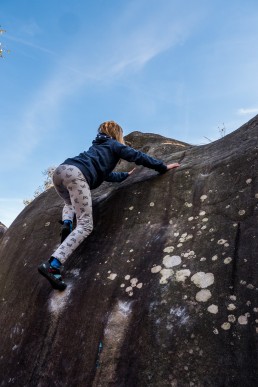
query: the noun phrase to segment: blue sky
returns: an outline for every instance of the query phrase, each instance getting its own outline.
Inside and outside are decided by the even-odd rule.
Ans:
[[[230,0],[226,1],[214,0],[93,0],[0,0],[0,25],[7,32],[0,36],[1,45],[12,52],[0,59],[1,102],[0,107],[1,128],[0,155],[1,190],[0,195],[0,221],[8,226],[23,208],[22,200],[33,196],[34,191],[44,180],[42,173],[48,166],[55,165],[89,147],[101,122],[112,119],[116,121],[123,127],[126,134],[134,130],[157,133],[193,144],[202,144],[220,137],[218,127],[225,125],[227,133],[233,131],[258,113],[258,49],[258,0]]]

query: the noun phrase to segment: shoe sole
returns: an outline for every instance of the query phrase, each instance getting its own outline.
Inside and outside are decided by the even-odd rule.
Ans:
[[[48,280],[53,288],[61,291],[65,290],[67,286],[64,282],[57,279],[47,271],[46,266],[45,268],[44,264],[41,264],[38,268],[38,272]]]

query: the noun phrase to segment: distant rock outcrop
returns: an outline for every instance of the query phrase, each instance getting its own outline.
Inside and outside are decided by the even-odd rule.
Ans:
[[[7,228],[1,221],[0,224],[0,241],[6,231],[7,229]]]
[[[126,138],[134,146],[167,162],[181,162],[181,168],[159,176],[153,171],[140,167],[137,172],[121,184],[105,184],[93,192],[95,229],[89,238],[80,246],[66,264],[68,289],[62,293],[51,290],[47,282],[36,273],[38,264],[49,257],[59,241],[59,226],[62,204],[53,189],[48,190],[26,207],[5,234],[0,244],[0,298],[1,302],[0,327],[0,386],[97,386],[135,387],[196,386],[232,386],[245,387],[258,385],[257,369],[258,307],[257,289],[258,223],[258,115],[244,126],[224,138],[204,146],[192,146],[159,136],[134,132]],[[123,161],[118,167],[125,170],[130,167]]]

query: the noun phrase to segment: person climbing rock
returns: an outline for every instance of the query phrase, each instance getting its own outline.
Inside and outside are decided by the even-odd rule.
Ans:
[[[53,184],[58,194],[65,202],[62,215],[61,244],[47,262],[42,263],[38,268],[39,273],[45,277],[55,289],[64,290],[67,286],[63,279],[63,265],[73,252],[92,231],[93,227],[92,210],[91,189],[97,188],[103,181],[114,182],[122,182],[134,172],[135,168],[128,172],[112,172],[120,159],[123,159],[145,167],[153,169],[162,174],[171,169],[179,167],[178,163],[165,165],[162,161],[149,156],[126,145],[124,141],[122,128],[115,121],[108,121],[101,124],[98,129],[98,134],[88,151],[84,151],[75,157],[66,159],[61,165],[56,168],[53,175]],[[76,217],[76,227],[73,231],[73,224],[74,214]]]

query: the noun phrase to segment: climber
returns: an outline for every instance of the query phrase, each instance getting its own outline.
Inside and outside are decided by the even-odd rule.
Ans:
[[[165,165],[163,162],[125,145],[122,128],[113,121],[108,121],[101,124],[98,129],[98,134],[88,151],[80,153],[78,156],[66,159],[61,165],[57,167],[53,174],[53,184],[58,194],[65,202],[62,215],[61,244],[47,262],[42,263],[38,268],[39,273],[45,277],[55,289],[64,290],[67,286],[62,277],[63,268],[63,264],[72,253],[92,231],[93,227],[92,214],[92,203],[90,190],[98,187],[103,181],[114,182],[122,182],[134,172],[135,168],[128,172],[112,172],[119,160],[123,159],[155,170],[162,174],[171,169],[179,167],[178,163]],[[77,225],[73,231],[73,224],[74,214],[76,215]]]

